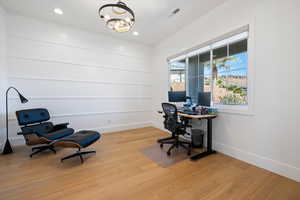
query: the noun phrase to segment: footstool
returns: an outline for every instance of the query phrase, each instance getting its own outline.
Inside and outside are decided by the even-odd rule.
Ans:
[[[101,136],[99,132],[88,130],[85,130],[74,133],[74,134],[63,138],[54,142],[53,145],[53,146],[57,147],[70,148],[78,148],[78,151],[75,153],[71,155],[65,157],[61,159],[61,162],[65,161],[64,160],[78,156],[80,157],[82,164],[84,161],[82,155],[93,153],[96,153],[96,151],[81,151],[82,148],[85,148],[89,146],[95,142],[100,139]]]

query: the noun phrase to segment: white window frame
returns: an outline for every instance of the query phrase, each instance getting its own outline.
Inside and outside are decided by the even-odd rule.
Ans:
[[[179,60],[185,59],[187,68],[186,69],[186,81],[185,83],[187,95],[189,91],[188,88],[188,75],[189,67],[188,63],[189,57],[195,56],[201,53],[209,51],[212,55],[213,49],[243,40],[247,39],[248,46],[247,50],[248,58],[247,85],[247,99],[248,105],[230,105],[214,104],[211,98],[211,106],[217,108],[220,113],[229,113],[247,115],[253,115],[254,110],[253,101],[253,89],[254,83],[253,85],[254,64],[253,59],[254,55],[253,46],[254,48],[253,36],[252,31],[251,33],[248,25],[236,30],[231,32],[211,41],[185,51],[182,53],[172,57],[172,59],[167,59],[168,63]],[[210,61],[212,65],[213,60],[213,56],[211,55]],[[213,93],[213,88],[211,89],[212,93]],[[168,71],[170,72],[170,67]],[[169,77],[170,79],[170,73]]]

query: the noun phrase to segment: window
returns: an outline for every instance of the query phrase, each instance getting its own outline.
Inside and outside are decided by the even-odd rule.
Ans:
[[[247,96],[247,73],[248,69],[247,48],[247,41],[246,39],[219,48],[213,49],[212,73],[213,83],[213,100],[212,98],[214,104],[235,105],[248,105]]]
[[[190,52],[180,58],[169,61],[170,71],[170,91],[187,91],[187,95],[192,98],[193,103],[197,104],[199,92],[211,92],[212,99],[211,100],[213,106],[248,106],[248,32],[242,32],[242,33],[234,35],[228,38],[214,42],[206,46]]]
[[[170,79],[169,77],[170,83],[170,91],[186,91],[186,83],[185,85],[186,79],[186,63],[185,59],[182,60],[170,62],[169,67],[170,65]]]

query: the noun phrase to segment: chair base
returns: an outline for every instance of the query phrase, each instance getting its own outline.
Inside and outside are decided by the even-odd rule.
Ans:
[[[84,160],[82,155],[84,155],[92,153],[96,153],[96,151],[81,151],[81,149],[80,149],[75,153],[70,155],[62,158],[61,161],[62,162],[67,159],[68,159],[79,156],[82,164],[83,162],[84,164]]]
[[[171,137],[167,137],[162,139],[157,140],[158,143],[162,143],[162,142],[170,140],[174,140],[175,138],[175,136],[169,136]]]
[[[34,147],[32,148],[32,152],[33,150],[34,152],[30,154],[30,158],[31,157],[34,155],[47,150],[50,150],[56,154],[56,150],[54,149],[53,145],[42,145],[44,146],[40,146]]]
[[[172,146],[168,149],[167,153],[170,157],[172,149],[181,147],[185,149],[186,151],[187,149],[187,155],[191,155],[191,151],[192,147],[191,143],[182,141],[180,141],[178,136],[176,137],[173,136],[171,137],[158,140],[158,143],[160,143],[160,147],[163,148],[163,145],[166,144],[172,144]],[[185,146],[186,145],[188,146]]]

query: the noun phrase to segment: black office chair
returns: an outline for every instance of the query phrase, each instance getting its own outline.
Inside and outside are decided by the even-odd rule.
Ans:
[[[162,106],[165,120],[164,121],[164,127],[172,133],[172,136],[170,137],[158,140],[158,144],[159,142],[162,149],[164,144],[172,144],[172,146],[168,149],[167,154],[167,155],[171,155],[171,152],[173,148],[179,148],[179,146],[187,150],[187,154],[190,155],[191,153],[191,143],[179,140],[179,136],[182,135],[186,134],[186,127],[187,127],[184,121],[178,121],[178,115],[176,106],[172,104],[168,103],[162,103]]]
[[[33,153],[29,155],[31,157],[36,154],[46,150],[50,150],[56,153],[56,152],[52,144],[52,142],[70,135],[74,134],[74,129],[68,127],[67,129],[68,123],[53,125],[53,123],[48,121],[50,117],[48,110],[41,108],[36,109],[30,109],[17,111],[16,114],[18,122],[21,127],[22,132],[18,133],[18,135],[23,135],[26,141],[26,145],[41,145],[39,146],[34,146],[32,149]]]

